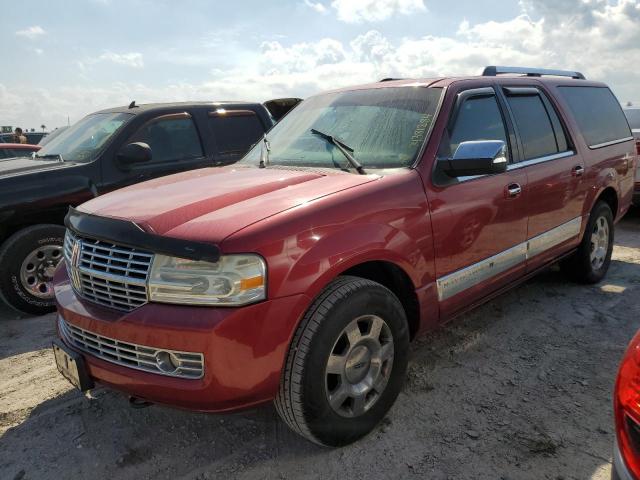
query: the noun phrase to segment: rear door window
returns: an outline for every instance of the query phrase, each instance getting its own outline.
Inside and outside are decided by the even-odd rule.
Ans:
[[[150,147],[152,152],[152,162],[156,163],[178,161],[199,158],[203,156],[203,152],[199,136],[190,114],[179,114],[171,114],[156,118],[145,124],[129,139],[128,143],[137,142],[147,143]]]
[[[511,92],[530,92],[523,94],[510,94],[506,88],[507,99],[522,142],[524,153],[524,160],[534,159],[547,156],[566,151],[568,147],[566,136],[557,115],[549,103],[544,101],[540,92],[535,89],[512,89]]]
[[[238,159],[245,155],[251,146],[257,142],[265,132],[264,128],[258,116],[252,111],[224,111],[219,111],[209,112],[209,118],[210,126],[213,132],[218,151],[218,156],[223,158],[232,159]]]
[[[621,106],[609,88],[601,87],[562,86],[557,88],[561,95],[567,103],[579,127],[586,142],[593,149],[611,142],[621,141],[631,138],[631,133],[628,123],[622,110]]]

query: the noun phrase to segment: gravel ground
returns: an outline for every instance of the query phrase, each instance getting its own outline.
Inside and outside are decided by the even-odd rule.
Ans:
[[[140,410],[131,409],[125,397],[104,389],[96,389],[90,399],[74,391],[55,369],[49,346],[54,330],[54,317],[22,318],[0,306],[0,479],[78,478],[185,479],[414,478],[445,479],[609,479],[613,437],[611,394],[618,363],[625,347],[640,323],[640,212],[632,211],[619,225],[611,270],[604,282],[593,287],[570,284],[554,268],[413,344],[408,382],[393,409],[375,432],[352,446],[334,450],[319,448],[290,433],[270,406],[239,414],[222,416],[183,412],[155,406]]]

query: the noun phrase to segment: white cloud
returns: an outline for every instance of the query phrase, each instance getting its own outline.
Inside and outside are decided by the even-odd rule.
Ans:
[[[377,22],[387,19],[397,14],[408,15],[419,12],[424,12],[427,10],[423,0],[332,0],[331,7],[336,10],[337,18],[341,21],[348,23]]]
[[[15,34],[18,36],[27,38],[31,40],[35,39],[41,36],[46,34],[46,32],[41,26],[35,25],[37,26],[31,26],[25,29],[16,31]]]
[[[485,65],[513,65],[581,70],[589,78],[608,82],[621,101],[640,101],[640,71],[636,68],[640,63],[640,3],[636,0],[618,0],[616,4],[598,0],[564,0],[559,4],[552,0],[526,0],[520,15],[505,21],[476,23],[463,21],[452,36],[426,36],[391,40],[379,31],[372,29],[345,42],[330,38],[298,43],[287,43],[283,40],[262,42],[256,52],[247,53],[234,67],[211,70],[203,82],[162,84],[146,86],[135,83],[117,83],[99,87],[93,82],[82,83],[82,76],[78,76],[78,84],[56,89],[34,89],[27,87],[0,87],[0,111],[8,113],[7,121],[16,125],[25,119],[34,124],[65,125],[67,113],[73,121],[100,108],[127,104],[134,99],[139,102],[185,100],[219,100],[232,99],[263,100],[283,96],[307,96],[323,90],[378,80],[385,77],[424,77],[479,74]],[[108,55],[103,60],[114,61],[130,54]],[[142,65],[142,55],[126,60]],[[82,65],[86,68],[92,63],[83,59]]]
[[[136,68],[140,68],[144,66],[143,55],[140,53],[135,52],[123,53],[117,53],[109,51],[106,51],[97,58],[98,61],[107,61],[122,65],[128,66]]]
[[[324,14],[328,12],[328,10],[326,6],[319,2],[314,2],[310,0],[304,0],[304,4],[310,8],[318,13]]]

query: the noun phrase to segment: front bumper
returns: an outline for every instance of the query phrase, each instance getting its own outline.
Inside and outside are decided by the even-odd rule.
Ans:
[[[613,458],[611,480],[636,480],[632,475],[626,466],[618,445],[617,439],[614,444]]]
[[[118,391],[155,403],[193,410],[219,412],[248,408],[272,400],[277,393],[282,369],[291,339],[299,320],[310,303],[310,299],[304,295],[296,295],[267,301],[239,308],[190,307],[149,303],[130,312],[119,312],[87,302],[76,295],[72,288],[63,261],[54,278],[55,295],[59,314],[65,322],[96,334],[129,343],[171,350],[202,353],[204,357],[204,375],[198,379],[177,378],[138,370],[112,363],[90,354],[83,353],[91,377],[96,381]]]

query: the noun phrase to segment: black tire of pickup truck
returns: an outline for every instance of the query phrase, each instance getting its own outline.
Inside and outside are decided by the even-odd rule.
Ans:
[[[579,283],[588,284],[595,284],[602,280],[606,274],[610,265],[614,241],[614,230],[613,215],[610,206],[606,203],[602,201],[598,201],[592,210],[590,214],[583,238],[576,252],[571,256],[561,262],[560,265],[563,272],[571,279]],[[599,221],[607,230],[607,244],[602,263],[596,267],[593,263],[592,254],[594,247],[594,243],[592,240],[592,235],[597,234],[598,229],[602,228],[598,223]]]
[[[405,312],[399,300],[390,290],[375,282],[357,277],[342,276],[330,283],[313,303],[305,315],[296,331],[285,362],[278,394],[274,402],[279,415],[292,430],[314,443],[324,446],[337,447],[351,443],[368,434],[384,417],[395,401],[405,380],[409,351],[409,330]],[[331,404],[330,397],[332,392],[329,362],[336,354],[345,359],[337,385],[337,390],[345,380],[344,387],[374,385],[364,394],[358,392],[358,397],[364,397],[357,408],[355,398],[348,398],[343,403]],[[336,353],[340,341],[346,341],[346,351],[353,353],[355,347],[367,358],[363,362],[361,357],[354,360],[350,353]],[[349,373],[357,375],[357,380],[352,375],[347,386],[346,377]],[[357,333],[351,329],[355,322]],[[343,337],[350,332],[352,337]],[[366,343],[374,339],[373,344]],[[376,352],[376,344],[380,349]]]
[[[43,224],[28,227],[16,232],[4,242],[0,248],[0,297],[9,305],[20,312],[35,315],[42,315],[55,310],[55,302],[52,294],[49,298],[38,297],[25,288],[21,279],[21,270],[26,259],[29,255],[41,248],[50,251],[58,251],[51,260],[61,260],[65,229],[61,225]]]

